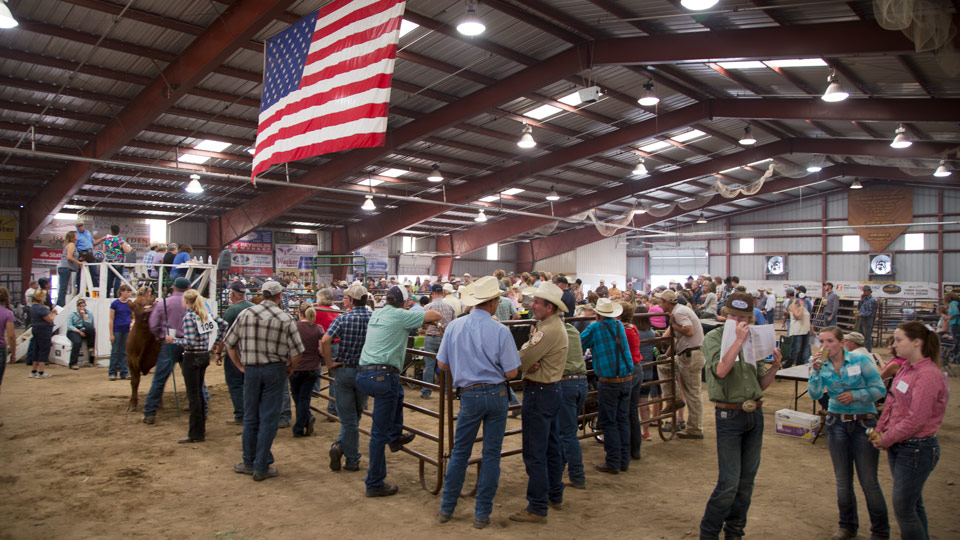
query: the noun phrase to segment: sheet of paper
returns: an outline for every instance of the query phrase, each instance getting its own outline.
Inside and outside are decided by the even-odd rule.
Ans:
[[[758,362],[771,355],[775,347],[776,338],[773,325],[761,325],[757,326],[750,326],[750,333],[744,343],[741,351],[745,362],[756,367]],[[724,327],[721,343],[721,358],[732,346],[736,339],[736,321],[728,320],[724,323]]]

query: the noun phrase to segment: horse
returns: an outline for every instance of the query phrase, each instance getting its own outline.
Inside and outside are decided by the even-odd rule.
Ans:
[[[137,291],[137,297],[130,305],[135,321],[126,344],[127,358],[127,363],[131,377],[131,395],[126,412],[136,412],[138,408],[138,392],[141,375],[147,375],[156,364],[162,344],[151,332],[149,326],[149,316],[156,303],[156,296],[152,287],[144,286]]]

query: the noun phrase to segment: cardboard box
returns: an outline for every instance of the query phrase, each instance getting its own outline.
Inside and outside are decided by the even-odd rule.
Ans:
[[[805,439],[810,439],[816,436],[821,426],[820,416],[787,409],[782,409],[775,412],[776,433],[788,436]]]

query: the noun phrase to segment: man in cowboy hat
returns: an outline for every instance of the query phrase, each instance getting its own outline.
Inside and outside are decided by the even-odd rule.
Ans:
[[[499,280],[492,276],[484,276],[474,281],[462,299],[464,304],[473,307],[469,315],[453,320],[447,327],[437,355],[437,363],[441,370],[449,371],[461,403],[458,415],[454,442],[445,476],[438,522],[445,523],[451,518],[461,492],[468,463],[479,428],[483,424],[483,441],[482,460],[477,485],[474,528],[483,528],[489,524],[500,473],[500,454],[507,420],[508,404],[506,381],[516,376],[521,363],[512,335],[506,327],[492,318],[505,291],[499,289]]]
[[[609,299],[614,300],[618,300],[622,297],[622,293],[617,287],[617,282],[613,281],[607,295]]]
[[[716,425],[719,472],[717,484],[710,497],[700,524],[700,539],[718,539],[721,530],[725,531],[725,538],[742,538],[753,489],[754,479],[760,463],[763,434],[762,392],[773,382],[781,361],[781,351],[774,348],[772,364],[759,363],[755,365],[746,362],[740,352],[750,332],[749,325],[753,322],[752,298],[744,292],[733,292],[722,312],[728,319],[736,324],[736,338],[726,351],[722,350],[724,327],[719,327],[709,332],[703,340],[703,354],[706,358],[706,378],[710,400],[716,404]]]
[[[533,296],[530,309],[537,324],[529,339],[520,350],[523,373],[524,397],[522,404],[522,454],[528,476],[527,496],[528,505],[520,511],[509,516],[512,521],[545,523],[549,507],[561,509],[564,485],[562,481],[562,455],[558,430],[555,419],[560,406],[560,382],[566,365],[568,349],[568,338],[561,316],[566,310],[560,288],[550,281],[542,280],[536,289],[527,289],[523,292]]]
[[[868,351],[872,352],[872,347],[874,319],[877,312],[878,302],[876,298],[872,296],[872,288],[868,285],[862,287],[862,295],[858,307],[859,319],[857,325],[857,332],[861,333],[865,339],[864,345]]]
[[[852,332],[844,334],[842,342],[843,347],[848,351],[865,355],[869,358],[873,359],[875,363],[879,366],[879,360],[876,355],[866,349],[864,345],[866,340],[864,335],[858,332]]]
[[[609,290],[605,285],[604,279],[599,281],[599,286],[593,291],[601,298],[608,297]]]
[[[674,335],[674,344],[667,352],[668,356],[675,354],[678,371],[678,380],[687,403],[679,402],[674,398],[672,385],[663,384],[664,396],[668,401],[662,412],[666,413],[685,405],[689,411],[686,429],[677,433],[677,437],[685,439],[703,439],[702,424],[701,374],[705,359],[700,349],[703,341],[703,331],[701,323],[695,312],[688,306],[678,305],[677,294],[669,289],[658,295],[664,312],[670,314],[670,325],[664,336]],[[671,378],[670,365],[662,365],[658,367],[660,379],[667,379]]]
[[[629,405],[633,375],[633,363],[623,325],[618,318],[623,313],[623,305],[606,298],[600,298],[595,309],[597,320],[581,333],[581,343],[583,350],[590,349],[593,356],[593,368],[599,380],[597,397],[599,411],[598,424],[604,436],[605,463],[593,465],[598,471],[611,474],[628,471],[631,446],[629,418]]]
[[[454,287],[452,283],[448,282],[443,286],[442,290],[444,295],[443,297],[443,301],[450,305],[453,309],[457,318],[462,314],[463,310],[461,303],[456,296]]]

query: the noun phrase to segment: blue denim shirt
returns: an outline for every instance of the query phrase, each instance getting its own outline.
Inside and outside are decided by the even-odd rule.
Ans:
[[[832,362],[827,358],[819,371],[812,371],[808,384],[808,393],[813,400],[819,399],[825,391],[829,396],[828,412],[842,414],[868,414],[877,412],[875,402],[886,394],[886,389],[872,359],[861,354],[844,351],[844,361],[839,374],[835,369]],[[841,403],[835,398],[848,390],[853,394],[853,401],[848,404]]]
[[[520,367],[521,363],[514,339],[507,327],[494,320],[487,311],[475,308],[469,315],[458,318],[451,322],[445,331],[437,356],[437,361],[448,366],[452,372],[454,388],[461,388],[479,384],[496,384],[505,382],[505,373]]]

